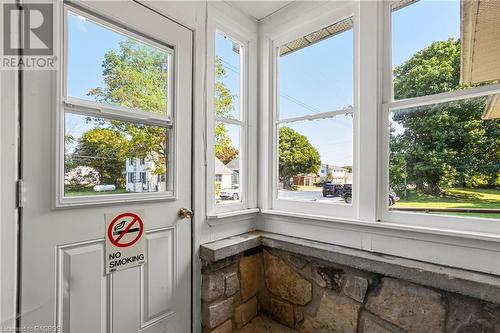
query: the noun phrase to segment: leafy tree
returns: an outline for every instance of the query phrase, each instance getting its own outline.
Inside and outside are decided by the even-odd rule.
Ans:
[[[65,184],[69,189],[74,188],[79,189],[82,187],[88,187],[100,184],[99,183],[99,172],[92,168],[85,166],[80,165],[72,169],[65,173]]]
[[[167,98],[166,94],[168,78],[168,58],[164,52],[129,39],[120,43],[118,53],[113,50],[107,52],[102,65],[103,69],[104,86],[91,89],[88,94],[98,101],[154,113],[165,113],[167,109]],[[117,121],[111,121],[112,127],[128,136],[130,140],[124,144],[122,151],[126,148],[126,157],[135,158],[143,158],[147,157],[155,163],[155,169],[151,171],[155,174],[164,174],[166,170],[167,133],[164,128]]]
[[[404,129],[398,133],[393,130],[391,137],[391,185],[397,188],[403,188],[405,180],[416,185],[418,190],[438,194],[442,188],[457,185],[466,186],[495,185],[500,171],[500,121],[480,121],[485,105],[485,98],[473,99],[397,111],[392,119]],[[394,88],[395,98],[399,99],[427,95],[464,88],[460,86],[460,40],[450,39],[446,41],[436,42],[418,52],[403,64],[395,68]]]
[[[353,168],[351,167],[353,166],[344,166],[341,168],[347,169],[349,173],[352,173]]]
[[[284,188],[289,189],[293,189],[293,184],[289,181],[294,175],[312,173],[317,173],[321,164],[320,156],[317,150],[310,143],[307,138],[307,137],[288,127],[281,127],[279,131],[279,176],[280,180],[283,184]]]
[[[79,165],[89,167],[98,171],[101,184],[113,184],[117,186],[122,186],[124,182],[124,176],[123,171],[128,151],[128,142],[124,134],[114,129],[106,128],[95,128],[84,133],[78,140],[78,145],[73,154],[73,159],[77,161]]]
[[[407,61],[394,69],[394,94],[396,99],[400,99],[428,95],[448,91],[455,90],[459,87],[460,71],[460,40],[449,39],[445,41],[436,42],[416,53]]]
[[[167,100],[166,96],[168,77],[167,69],[168,61],[167,55],[161,50],[139,43],[129,38],[128,40],[120,42],[118,53],[113,50],[108,51],[105,55],[103,65],[104,88],[100,87],[94,88],[89,91],[88,95],[96,97],[96,101],[133,108],[140,109],[147,112],[160,113],[166,112]]]

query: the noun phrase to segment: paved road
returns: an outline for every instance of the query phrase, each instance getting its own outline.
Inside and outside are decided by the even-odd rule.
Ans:
[[[340,202],[344,203],[344,200],[340,197],[330,197],[324,198],[321,191],[291,191],[279,190],[279,198],[287,199],[302,200],[321,202],[335,202],[340,203]]]

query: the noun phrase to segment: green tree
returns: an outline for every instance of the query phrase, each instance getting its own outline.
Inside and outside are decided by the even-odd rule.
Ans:
[[[117,130],[108,128],[95,128],[84,133],[78,140],[78,145],[73,154],[73,159],[80,165],[91,167],[99,172],[100,180],[100,184],[113,184],[118,187],[122,187],[124,182],[124,177],[123,170],[128,150],[128,141],[124,135]]]
[[[144,45],[130,39],[119,43],[119,52],[112,50],[106,53],[102,64],[104,81],[104,86],[91,89],[88,94],[100,102],[117,105],[154,113],[166,113],[167,107],[168,57],[166,53],[158,49]],[[151,171],[155,174],[165,174],[166,168],[167,131],[165,128],[117,121],[111,121],[112,127],[129,137],[128,142],[124,142],[126,157],[135,158],[148,158],[154,162],[155,169]]]
[[[484,97],[456,102],[446,103],[398,111],[393,114],[393,119],[403,130],[397,133],[393,131],[391,139],[391,185],[397,188],[401,188],[405,179],[410,183],[415,184],[418,190],[438,194],[444,188],[455,185],[469,186],[476,185],[493,185],[499,172],[500,143],[499,138],[500,125],[498,121],[482,121],[480,118],[485,106]],[[465,88],[460,86],[460,40],[450,39],[446,41],[436,42],[415,54],[407,61],[394,69],[394,93],[396,99],[409,98]]]
[[[166,97],[168,77],[167,69],[168,63],[168,58],[166,53],[156,48],[150,47],[131,39],[119,43],[119,51],[110,50],[106,53],[102,64],[104,81],[104,87],[97,87],[90,90],[88,96],[94,96],[97,101],[117,105],[138,109],[148,112],[159,113],[165,113],[167,106],[167,95]]]
[[[283,184],[284,188],[289,189],[293,189],[293,185],[290,180],[294,175],[312,173],[317,173],[321,164],[320,156],[317,150],[310,143],[307,138],[307,137],[288,127],[281,127],[279,131],[279,176],[280,180]]]

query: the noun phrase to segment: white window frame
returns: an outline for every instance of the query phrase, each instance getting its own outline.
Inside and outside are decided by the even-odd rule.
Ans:
[[[270,178],[271,190],[269,194],[272,210],[307,214],[313,216],[326,216],[338,218],[356,219],[360,217],[360,210],[362,197],[359,195],[363,180],[360,176],[360,155],[362,148],[359,140],[360,118],[358,110],[360,102],[359,95],[359,41],[359,23],[358,18],[359,4],[353,2],[332,10],[327,9],[325,13],[310,21],[304,20],[304,24],[297,26],[293,29],[271,37],[271,106],[270,131],[271,171]],[[279,120],[279,47],[289,42],[313,32],[349,18],[353,18],[353,107],[348,109],[335,111],[333,113],[338,113],[338,117],[347,112],[352,114],[353,118],[353,204],[337,203],[319,203],[278,198],[278,172],[279,168],[278,161],[278,129],[279,125],[288,121],[300,119],[308,120],[325,118],[334,119],[330,112],[302,117],[283,119]]]
[[[257,228],[264,231],[380,253],[492,274],[500,274],[498,259],[500,252],[500,228],[486,232],[459,231],[455,222],[454,229],[420,226],[410,223],[407,216],[394,222],[383,221],[380,201],[385,195],[382,191],[384,187],[384,156],[383,141],[385,113],[382,108],[383,77],[384,51],[383,47],[384,27],[384,1],[359,1],[359,19],[355,20],[359,32],[357,61],[359,90],[357,95],[360,114],[356,123],[359,127],[358,181],[363,191],[358,191],[359,206],[354,218],[344,218],[328,215],[321,215],[311,210],[304,212],[278,210],[273,204],[273,194],[268,185],[273,182],[271,168],[273,162],[272,141],[274,94],[273,80],[274,70],[274,41],[291,31],[322,20],[327,22],[307,30],[314,31],[324,26],[344,8],[352,4],[344,2],[325,2],[319,3],[295,2],[260,23],[259,57],[261,62],[259,67],[260,81],[259,87],[260,133],[259,190],[259,205],[261,213],[257,222]]]
[[[128,202],[139,202],[155,200],[176,200],[177,179],[175,175],[176,155],[176,137],[177,133],[175,120],[177,112],[175,96],[176,92],[175,84],[177,75],[176,60],[177,55],[172,47],[166,41],[162,41],[156,36],[128,27],[127,22],[121,22],[113,18],[103,17],[95,12],[92,7],[84,5],[80,6],[61,2],[58,7],[61,19],[59,23],[59,39],[57,45],[59,57],[62,61],[61,69],[57,84],[59,93],[57,97],[55,142],[57,143],[55,176],[55,208],[99,205]],[[66,197],[64,193],[65,127],[65,113],[129,122],[133,122],[145,125],[164,127],[168,133],[167,138],[167,189],[163,192],[148,192],[82,196],[74,197]],[[151,113],[145,111],[75,98],[67,95],[67,58],[68,18],[69,13],[80,15],[108,29],[135,39],[143,43],[165,51],[169,56],[169,74],[167,88],[167,108],[164,115]]]
[[[233,214],[238,215],[245,212],[254,213],[257,204],[256,199],[257,186],[256,182],[257,172],[257,140],[255,124],[257,120],[256,97],[256,53],[257,37],[255,33],[234,21],[215,7],[209,4],[209,20],[207,24],[207,65],[206,84],[207,88],[206,107],[207,113],[206,122],[207,128],[206,133],[206,189],[207,217],[212,218],[228,217]],[[214,102],[215,98],[215,66],[216,50],[215,45],[216,33],[222,33],[241,46],[240,67],[240,119],[220,118],[215,115]],[[215,152],[215,126],[218,121],[228,124],[240,126],[240,140],[239,155],[241,167],[239,177],[240,201],[233,203],[217,204],[215,198],[215,172],[214,168]]]
[[[380,114],[379,139],[381,143],[380,184],[378,199],[379,215],[380,221],[394,223],[404,223],[410,226],[445,229],[460,232],[471,233],[500,234],[500,219],[455,216],[449,215],[437,215],[407,211],[390,210],[385,199],[389,196],[389,166],[390,152],[389,141],[390,137],[389,130],[389,116],[391,111],[399,109],[448,102],[500,93],[500,84],[479,87],[399,100],[394,100],[393,91],[392,62],[392,11],[391,6],[398,1],[383,1],[383,35],[382,39],[383,61],[382,105]]]

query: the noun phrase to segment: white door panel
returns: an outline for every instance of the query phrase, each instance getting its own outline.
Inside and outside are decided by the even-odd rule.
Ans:
[[[47,71],[25,71],[23,75],[23,147],[22,164],[26,193],[22,216],[21,303],[21,326],[60,326],[64,332],[190,332],[191,258],[191,223],[178,218],[177,213],[182,207],[191,208],[191,142],[192,32],[136,3],[119,1],[103,2],[91,2],[91,11],[129,28],[172,46],[174,50],[173,120],[174,126],[173,150],[168,155],[174,165],[169,170],[173,175],[176,198],[167,200],[106,204],[54,209],[56,190],[56,174],[57,126],[58,113],[63,111],[59,102],[58,73]],[[139,209],[145,212],[147,263],[142,266],[115,272],[109,275],[104,274],[104,256],[105,214]]]

